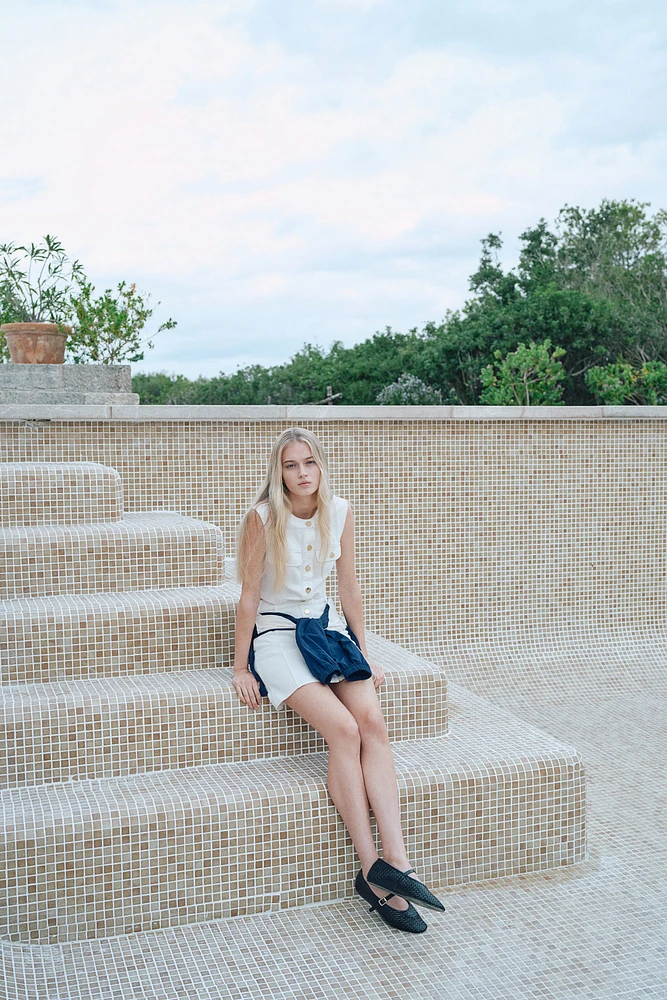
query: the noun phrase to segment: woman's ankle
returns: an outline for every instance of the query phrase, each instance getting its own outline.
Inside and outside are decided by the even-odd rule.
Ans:
[[[366,879],[369,871],[373,866],[378,859],[379,861],[379,856],[376,852],[374,856],[370,855],[360,858],[361,864],[362,874],[365,880]]]
[[[412,867],[405,853],[398,853],[394,854],[383,852],[383,859],[386,863],[399,870],[404,872]]]

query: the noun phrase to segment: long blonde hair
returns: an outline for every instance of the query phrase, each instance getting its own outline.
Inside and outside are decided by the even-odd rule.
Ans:
[[[253,543],[249,530],[249,520],[253,512],[260,503],[268,503],[268,517],[265,525],[267,554],[271,554],[275,576],[275,586],[278,591],[284,582],[287,560],[286,528],[292,509],[289,493],[283,479],[282,458],[284,448],[295,442],[303,442],[311,448],[312,455],[320,471],[320,481],[317,496],[317,511],[319,523],[320,551],[317,558],[323,562],[330,546],[331,510],[332,493],[330,485],[327,460],[321,444],[315,435],[305,428],[296,427],[285,430],[275,441],[270,454],[266,476],[250,510],[246,513],[239,530],[237,549],[237,574],[242,583],[250,582],[250,567],[253,555]]]

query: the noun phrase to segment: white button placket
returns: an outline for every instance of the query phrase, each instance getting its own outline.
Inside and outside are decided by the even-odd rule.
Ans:
[[[302,583],[304,595],[304,600],[308,600],[312,592],[313,569],[312,562],[312,557],[307,556],[302,562],[303,569],[302,574]],[[313,546],[314,534],[312,520],[305,521],[305,532],[304,539],[306,552],[313,552]],[[302,610],[305,616],[309,616],[312,610],[306,607]],[[306,561],[310,558],[310,562]]]

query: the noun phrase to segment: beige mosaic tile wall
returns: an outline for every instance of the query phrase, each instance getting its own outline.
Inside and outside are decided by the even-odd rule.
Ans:
[[[569,625],[619,627],[660,621],[664,614],[665,533],[664,442],[667,424],[661,420],[365,420],[303,422],[320,436],[329,454],[335,491],[349,499],[355,510],[360,538],[358,560],[369,625],[384,636],[417,648],[420,636],[438,634],[445,643],[481,641],[491,632],[533,638]],[[89,461],[111,466],[121,473],[128,511],[171,510],[221,526],[229,549],[238,522],[263,472],[271,442],[288,425],[287,421],[211,420],[58,422],[0,421],[0,458],[4,461]]]

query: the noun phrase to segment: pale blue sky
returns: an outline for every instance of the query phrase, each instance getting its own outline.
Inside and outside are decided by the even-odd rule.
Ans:
[[[520,231],[568,202],[591,207],[605,197],[634,197],[667,208],[667,14],[663,0],[460,0],[231,0],[217,3],[174,0],[118,0],[70,2],[24,0],[20,5],[0,7],[4,88],[0,109],[0,240],[28,241],[52,232],[84,263],[100,289],[125,277],[163,301],[155,319],[177,318],[177,330],[161,335],[139,368],[197,375],[234,370],[238,364],[280,362],[309,340],[327,346],[336,338],[350,345],[389,325],[406,331],[463,304],[481,240],[489,231],[503,231],[508,262],[515,259]]]

